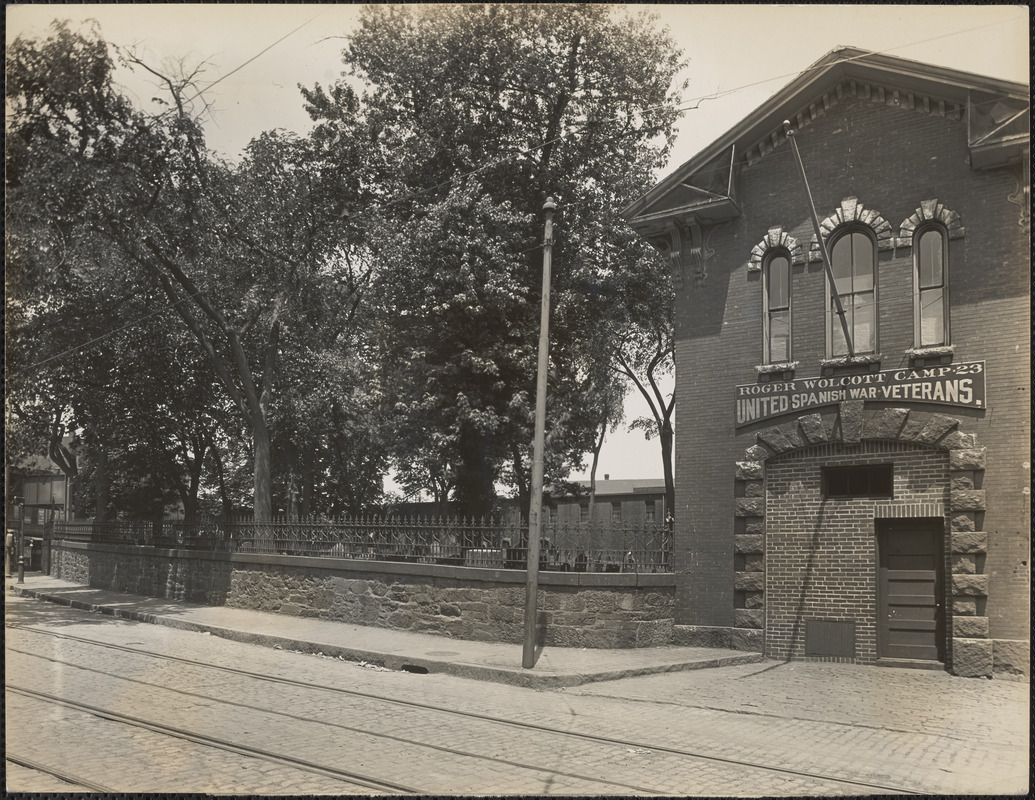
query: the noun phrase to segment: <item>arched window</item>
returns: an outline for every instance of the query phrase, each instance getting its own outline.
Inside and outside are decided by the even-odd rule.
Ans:
[[[769,364],[791,361],[791,262],[789,253],[782,250],[776,250],[767,257],[763,265],[763,301],[764,305],[763,332],[764,363]]]
[[[914,241],[914,339],[916,347],[928,347],[949,344],[947,273],[947,243],[944,229],[939,225],[924,227],[917,232]]]
[[[875,354],[877,346],[877,308],[876,247],[871,235],[859,229],[850,229],[834,240],[830,252],[831,266],[836,289],[844,309],[848,329],[852,337],[854,354]],[[847,346],[834,300],[828,290],[827,313],[827,346],[828,358],[847,355]]]

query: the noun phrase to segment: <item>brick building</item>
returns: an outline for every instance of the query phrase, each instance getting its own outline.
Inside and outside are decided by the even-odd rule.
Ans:
[[[676,490],[674,564],[677,574],[677,618],[689,642],[762,650],[770,657],[945,667],[962,676],[1019,674],[1028,672],[1030,379],[1029,298],[1029,87],[850,48],[833,51],[624,211],[627,221],[669,260],[676,292]],[[784,119],[789,121],[807,173],[845,320],[838,315]]]

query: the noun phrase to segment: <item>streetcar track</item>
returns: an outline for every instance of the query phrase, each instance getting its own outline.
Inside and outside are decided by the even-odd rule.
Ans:
[[[297,769],[372,789],[382,789],[404,794],[423,794],[422,790],[361,774],[326,766],[223,739],[189,731],[60,697],[47,693],[8,684],[7,690],[21,695],[86,713],[104,719],[129,725],[183,740],[261,759],[265,761]]]
[[[622,747],[668,754],[690,759],[695,759],[862,788],[898,794],[923,794],[920,790],[787,768],[637,741],[615,738],[577,731],[570,731],[538,724],[438,706],[411,700],[404,700],[362,691],[318,684],[287,678],[260,674],[237,668],[205,663],[191,659],[115,644],[99,642],[71,634],[59,633],[18,625],[10,625],[21,630],[42,635],[73,640],[94,646],[122,651],[148,657],[164,659],[274,683],[358,697],[375,701],[479,720],[491,723]],[[486,760],[495,760],[489,757],[442,748],[455,754]],[[244,707],[269,713],[283,713],[245,705]],[[586,777],[552,770],[555,774],[581,778]],[[637,790],[657,794],[656,790],[628,786]],[[592,778],[593,782],[614,783],[598,778]],[[367,734],[385,736],[389,735],[362,731]],[[537,765],[535,770],[551,772]],[[511,762],[503,762],[517,766],[529,767]],[[112,675],[123,680],[136,680]],[[429,747],[437,747],[421,743],[414,743]],[[41,658],[49,657],[26,653]]]
[[[448,754],[481,760],[561,777],[573,778],[598,784],[655,794],[664,794],[659,791],[641,786],[573,772],[568,772],[543,766],[469,752],[455,748],[416,740],[386,733],[380,733],[335,722],[320,720],[276,710],[172,687],[163,686],[138,679],[119,675],[47,656],[43,656],[14,648],[8,647],[9,651],[33,657],[123,681],[134,683],[202,700],[214,700],[224,705],[260,712],[301,722],[314,723],[358,734],[437,751]],[[321,688],[304,684],[308,688]],[[191,662],[196,665],[201,662]]]
[[[30,759],[5,751],[5,760],[23,767],[55,777],[76,787],[82,787],[94,792],[109,794],[118,793],[115,789],[49,766],[44,765]]]

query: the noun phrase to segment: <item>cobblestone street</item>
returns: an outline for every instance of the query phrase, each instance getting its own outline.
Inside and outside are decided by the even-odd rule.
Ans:
[[[947,673],[831,664],[765,662],[633,678],[541,691],[439,674],[422,675],[229,641],[209,635],[107,617],[7,595],[7,755],[62,768],[89,786],[115,791],[177,791],[268,794],[370,794],[371,787],[348,782],[333,769],[390,781],[426,793],[489,794],[642,794],[772,796],[878,794],[900,791],[928,793],[1026,793],[1028,769],[1028,683],[954,678]],[[60,779],[8,762],[9,791],[62,791]],[[75,707],[44,704],[44,695],[58,695],[81,705]],[[140,717],[156,728],[125,724],[116,714]],[[168,733],[187,729],[194,739],[173,738]]]

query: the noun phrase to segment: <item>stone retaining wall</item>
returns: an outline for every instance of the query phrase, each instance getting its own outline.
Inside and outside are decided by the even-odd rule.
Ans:
[[[210,553],[57,541],[53,544],[51,575],[96,588],[157,597],[434,634],[466,640],[522,643],[526,579],[524,571],[271,555]],[[614,574],[539,572],[538,627],[546,645],[599,648],[663,646],[673,643],[674,578],[668,574]]]

